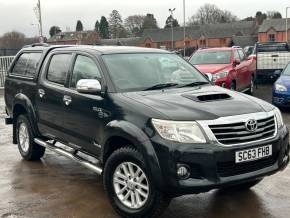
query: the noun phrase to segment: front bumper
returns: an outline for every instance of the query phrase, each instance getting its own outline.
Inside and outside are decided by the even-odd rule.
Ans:
[[[272,102],[275,106],[282,107],[286,107],[284,108],[290,107],[290,94],[286,93],[281,93],[274,91],[273,90],[272,98]]]
[[[285,168],[289,162],[289,135],[287,127],[283,127],[273,139],[245,146],[224,147],[217,144],[189,145],[172,144],[170,149],[161,139],[156,140],[153,144],[158,156],[161,169],[163,175],[164,191],[177,195],[182,194],[186,194],[206,192],[212,189],[222,188],[228,186],[239,184],[268,176],[273,174]],[[273,154],[271,157],[249,162],[239,164],[235,164],[235,151],[266,145],[272,144],[273,150]],[[178,164],[184,164],[190,167],[190,177],[186,179],[179,179],[176,172]]]
[[[265,83],[269,83],[270,81],[270,83],[274,81],[276,81],[279,76],[275,75],[275,71],[277,70],[281,70],[281,71],[284,69],[257,69],[256,72],[256,82]]]
[[[230,89],[231,81],[226,77],[227,78],[222,78],[215,81],[215,85],[220,86],[224,88]]]

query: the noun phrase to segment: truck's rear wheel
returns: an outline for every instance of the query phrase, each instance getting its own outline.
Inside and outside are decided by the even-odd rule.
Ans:
[[[230,89],[234,91],[236,90],[236,84],[233,80],[230,85]]]
[[[38,160],[43,156],[45,152],[45,148],[41,146],[40,146],[33,141],[34,139],[34,135],[29,121],[26,116],[22,115],[19,115],[17,119],[16,128],[16,129],[18,148],[21,155],[25,160]]]
[[[152,181],[150,173],[148,173],[143,157],[136,149],[129,147],[125,147],[117,150],[110,156],[105,165],[104,174],[104,186],[110,201],[117,213],[123,217],[155,217],[161,214],[168,205],[170,201],[170,198],[165,196],[163,193],[156,189]]]

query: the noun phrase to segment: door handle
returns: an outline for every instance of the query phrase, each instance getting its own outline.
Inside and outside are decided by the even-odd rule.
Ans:
[[[72,101],[72,98],[70,96],[64,95],[63,99],[63,103],[64,102],[66,106],[70,105]]]
[[[45,91],[42,89],[38,89],[38,93],[40,98],[43,98],[45,94]]]

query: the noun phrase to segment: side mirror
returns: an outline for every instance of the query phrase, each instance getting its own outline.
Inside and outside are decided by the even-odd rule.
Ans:
[[[234,66],[236,66],[240,64],[240,60],[239,59],[235,59],[233,63]]]
[[[274,72],[274,76],[277,78],[281,76],[282,71],[280,70],[275,70]]]
[[[97,94],[101,92],[101,85],[99,81],[95,79],[82,79],[77,82],[76,89],[79,93],[90,94]]]
[[[212,83],[213,79],[213,75],[210,73],[205,73],[205,75]]]

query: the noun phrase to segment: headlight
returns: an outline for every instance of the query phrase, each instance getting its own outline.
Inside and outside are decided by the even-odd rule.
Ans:
[[[219,79],[224,78],[228,76],[228,71],[223,71],[225,72],[221,72],[219,73],[213,74],[213,81],[215,81]]]
[[[161,137],[168,140],[173,141],[184,143],[204,143],[207,141],[206,140],[200,128],[196,122],[192,122],[172,121],[162,120],[156,119],[152,119],[152,123],[154,127]]]
[[[287,88],[283,85],[279,84],[275,84],[275,90],[281,92],[287,92]]]
[[[282,115],[279,109],[277,107],[276,109],[275,107],[274,112],[275,115],[278,128],[281,128],[284,124]]]

